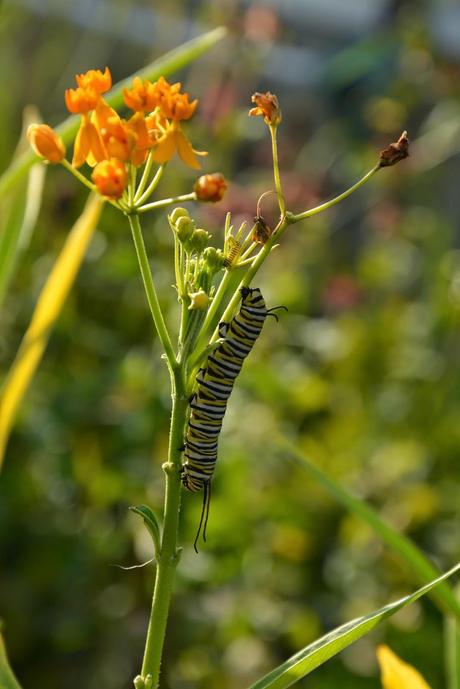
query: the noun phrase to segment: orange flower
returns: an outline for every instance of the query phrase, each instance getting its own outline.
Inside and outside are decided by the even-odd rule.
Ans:
[[[171,159],[176,150],[184,163],[193,168],[200,169],[200,164],[196,156],[204,156],[208,153],[194,150],[191,144],[182,131],[178,123],[172,122],[162,131],[156,141],[153,157],[154,161],[161,164],[166,162]]]
[[[126,105],[134,111],[148,112],[153,111],[157,104],[157,95],[155,85],[147,80],[142,81],[139,77],[135,77],[133,81],[133,86],[132,90],[125,88],[123,94]]]
[[[65,101],[67,109],[72,113],[77,114],[86,114],[95,108],[100,98],[100,93],[93,88],[85,88],[79,87],[76,89],[66,89],[65,94]]]
[[[127,174],[125,166],[120,160],[112,158],[113,159],[104,160],[98,163],[94,169],[92,174],[92,178],[100,194],[110,199],[117,199],[121,197],[125,188],[127,181]]]
[[[194,187],[194,191],[198,200],[205,202],[219,202],[223,197],[227,188],[227,183],[224,176],[220,173],[214,173],[203,175],[196,180]]]
[[[278,126],[282,120],[282,116],[277,97],[268,91],[264,94],[257,92],[253,94],[251,100],[257,106],[249,111],[249,115],[254,116],[262,115],[264,118],[265,123],[270,126]]]
[[[167,118],[176,121],[187,120],[191,118],[197,108],[198,100],[196,99],[190,103],[189,100],[189,95],[185,93],[174,92],[173,87],[168,91],[166,90],[160,97],[159,107],[162,115]],[[178,83],[176,86],[181,86]]]
[[[33,124],[28,127],[27,133],[27,137],[35,153],[44,158],[49,162],[55,164],[60,163],[65,156],[65,148],[61,138],[56,133],[52,128],[44,124]]]
[[[109,68],[106,66],[104,73],[101,71],[92,69],[83,74],[77,75],[76,76],[77,85],[83,89],[91,89],[100,94],[104,93],[110,89],[112,85],[112,77]]]
[[[81,125],[76,137],[74,145],[74,152],[72,161],[72,165],[76,168],[81,167],[86,160],[91,166],[107,158],[107,153],[99,131],[95,124],[90,120],[88,115],[83,115]]]

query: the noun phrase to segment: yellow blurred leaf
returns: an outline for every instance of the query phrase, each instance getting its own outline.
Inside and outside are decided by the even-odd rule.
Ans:
[[[0,468],[1,468],[8,439],[19,406],[26,392],[43,354],[52,328],[60,313],[77,274],[97,225],[104,202],[97,196],[90,196],[83,212],[73,227],[52,269],[39,297],[30,325],[25,334],[15,360],[6,378],[0,399]]]
[[[422,676],[417,670],[394,654],[387,645],[382,645],[377,648],[377,655],[381,670],[381,676],[383,689],[431,689]]]

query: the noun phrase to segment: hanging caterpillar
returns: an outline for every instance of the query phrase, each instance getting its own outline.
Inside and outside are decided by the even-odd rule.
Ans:
[[[218,328],[222,341],[207,360],[205,368],[200,369],[196,377],[197,389],[190,402],[191,410],[185,442],[184,455],[186,459],[182,467],[181,478],[184,487],[191,492],[203,491],[203,503],[201,517],[194,544],[195,550],[204,520],[203,539],[206,540],[206,526],[209,513],[211,481],[217,459],[218,437],[220,433],[228,399],[243,363],[260,334],[267,316],[271,315],[277,319],[273,311],[282,307],[267,308],[260,289],[243,287],[241,291],[242,299],[240,309],[230,323],[221,323]]]

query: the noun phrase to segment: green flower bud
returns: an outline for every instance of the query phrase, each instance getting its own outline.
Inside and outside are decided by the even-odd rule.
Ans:
[[[203,257],[208,268],[213,274],[225,266],[225,258],[222,251],[214,248],[215,247],[207,247],[203,253]]]
[[[176,207],[172,212],[169,217],[172,224],[175,225],[179,219],[179,218],[184,217],[189,218],[190,216],[188,211],[184,208],[180,207]]]
[[[134,679],[133,682],[135,689],[145,689],[145,685],[143,677],[141,675],[137,675]]]
[[[185,242],[191,238],[195,231],[195,224],[193,220],[189,217],[185,216],[180,216],[174,226],[178,238],[180,242]]]
[[[151,689],[153,685],[153,676],[149,673],[144,679],[145,689]]]
[[[203,229],[196,229],[193,233],[189,240],[189,246],[192,251],[196,251],[198,253],[202,253],[206,247],[211,237],[210,233]]]

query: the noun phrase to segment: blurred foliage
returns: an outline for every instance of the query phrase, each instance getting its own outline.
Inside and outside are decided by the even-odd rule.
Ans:
[[[460,251],[458,237],[459,63],[434,33],[437,3],[380,2],[382,16],[361,36],[346,34],[337,17],[314,31],[304,18],[322,3],[278,3],[116,1],[110,4],[95,0],[73,12],[71,3],[25,1],[2,4],[0,56],[8,82],[0,97],[0,166],[7,167],[20,134],[23,107],[35,102],[45,121],[55,124],[65,117],[62,90],[73,83],[74,73],[109,64],[117,81],[192,35],[224,21],[234,32],[229,40],[180,76],[201,104],[192,141],[210,151],[205,171],[221,170],[233,183],[220,206],[200,210],[199,221],[222,242],[224,213],[229,207],[235,219],[253,217],[259,193],[272,188],[269,139],[263,125],[246,117],[251,92],[268,88],[278,94],[285,115],[280,134],[281,171],[289,208],[298,212],[345,188],[374,163],[376,152],[406,128],[414,142],[411,159],[380,174],[363,190],[332,211],[288,232],[257,281],[270,305],[286,304],[290,313],[266,327],[232,397],[223,430],[206,546],[197,556],[191,548],[201,506],[197,496],[184,495],[181,539],[183,545],[164,663],[164,686],[231,689],[247,684],[328,629],[414,589],[410,575],[369,530],[271,446],[271,433],[276,427],[328,473],[371,502],[386,519],[411,538],[444,569],[459,559],[458,470],[460,395]],[[153,553],[148,534],[127,506],[142,503],[160,511],[170,403],[167,374],[152,329],[128,229],[108,207],[22,408],[11,439],[0,484],[0,605],[11,662],[23,685],[41,689],[115,689],[127,686],[138,669],[148,614],[153,565],[127,572],[115,567],[148,561]],[[42,212],[2,307],[0,318],[1,375],[6,374],[29,322],[38,295],[66,235],[84,205],[85,192],[62,169],[49,170]],[[414,605],[307,678],[309,689],[365,689],[377,686],[374,644],[384,638],[396,652],[415,665],[432,686],[443,686],[441,618],[433,606],[426,602]],[[177,322],[177,306],[172,284],[171,242],[164,216],[146,217],[145,236],[170,324]],[[164,194],[188,192],[195,174],[177,162],[161,189]],[[260,210],[269,223],[274,213],[269,196]]]

